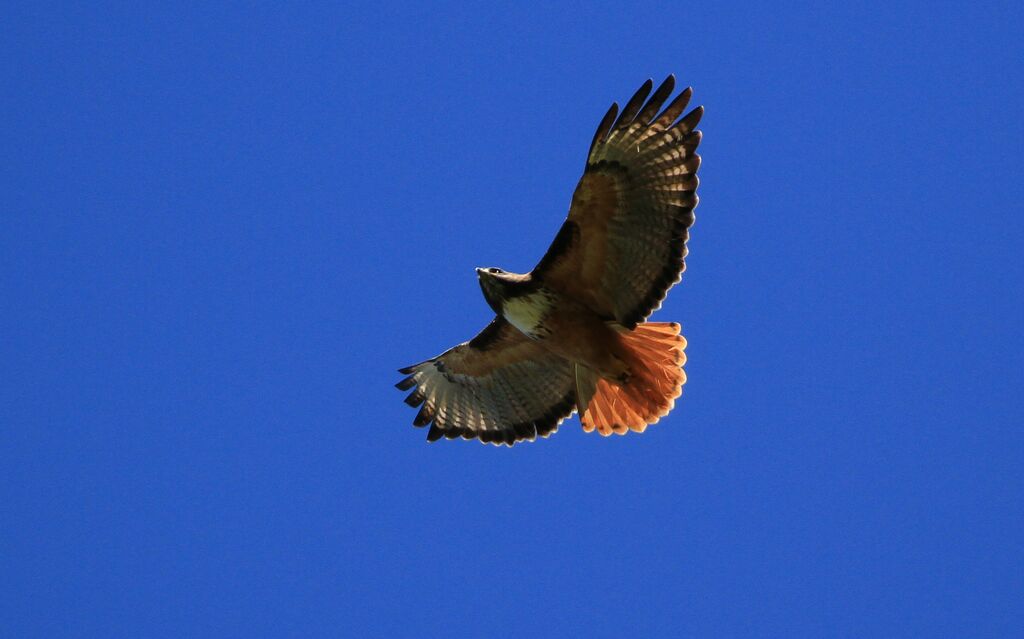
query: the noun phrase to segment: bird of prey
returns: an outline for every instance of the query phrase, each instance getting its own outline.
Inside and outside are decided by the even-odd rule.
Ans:
[[[431,359],[399,370],[406,377],[396,385],[401,390],[413,389],[405,402],[419,409],[413,424],[428,429],[427,440],[463,438],[510,446],[519,441],[550,436],[564,419],[577,410],[584,430],[605,435],[640,432],[669,413],[682,390],[685,340],[677,323],[646,322],[682,275],[688,236],[697,203],[700,131],[695,130],[704,110],[698,106],[680,119],[693,93],[688,87],[661,110],[675,88],[674,76],[669,76],[652,95],[653,82],[649,78],[620,111],[614,103],[601,121],[591,143],[583,175],[574,192],[567,217],[546,254],[529,274],[515,274],[494,267],[476,269],[483,296],[497,316],[477,336]]]

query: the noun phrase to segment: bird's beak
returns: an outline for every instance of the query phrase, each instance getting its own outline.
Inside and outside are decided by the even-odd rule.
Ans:
[[[483,271],[483,269],[481,268],[476,268],[475,270],[479,278],[482,275]]]

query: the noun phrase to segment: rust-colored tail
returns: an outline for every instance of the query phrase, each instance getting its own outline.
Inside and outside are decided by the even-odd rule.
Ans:
[[[628,381],[621,385],[602,379],[596,379],[592,396],[581,398],[580,406],[582,427],[589,433],[596,429],[601,435],[624,434],[629,431],[643,432],[649,424],[655,423],[672,409],[675,399],[681,394],[686,378],[682,366],[685,362],[686,340],[679,334],[680,326],[675,323],[652,322],[639,325],[632,331],[623,331],[619,336],[626,351],[630,374]]]

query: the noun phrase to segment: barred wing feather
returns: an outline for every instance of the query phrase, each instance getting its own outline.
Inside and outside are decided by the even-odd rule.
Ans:
[[[442,438],[477,438],[486,443],[511,445],[520,440],[534,440],[537,436],[546,437],[557,430],[558,425],[576,409],[575,383],[570,363],[540,346],[500,317],[496,317],[482,332],[468,342],[459,345],[434,358],[400,370],[408,376],[396,385],[400,390],[413,390],[405,402],[420,409],[413,423],[421,427],[430,426],[427,439],[433,441]]]
[[[695,129],[704,111],[700,106],[680,118],[692,94],[688,87],[661,111],[661,107],[674,90],[674,78],[670,75],[648,100],[652,85],[649,79],[620,112],[614,103],[597,129],[589,152],[585,170],[575,192],[566,221],[534,272],[549,285],[578,297],[595,311],[632,329],[659,308],[669,288],[678,282],[685,267],[686,243],[697,203],[697,170],[701,161],[696,152],[702,135]]]

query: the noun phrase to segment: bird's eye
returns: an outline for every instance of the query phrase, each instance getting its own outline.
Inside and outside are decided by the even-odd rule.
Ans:
[[[488,269],[488,271],[489,273],[496,274],[501,272],[501,270],[497,268],[492,267]]]

